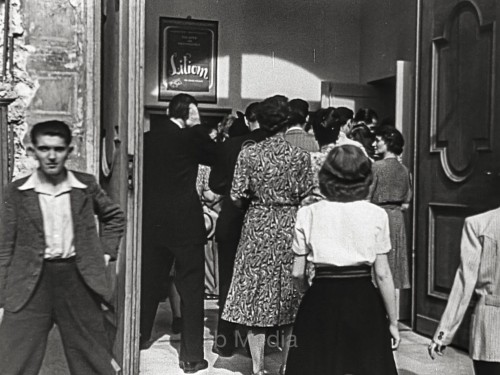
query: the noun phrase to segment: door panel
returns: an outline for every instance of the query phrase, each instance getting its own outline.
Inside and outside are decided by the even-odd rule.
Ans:
[[[121,40],[123,36],[123,22],[127,20],[126,15],[128,1],[117,2],[113,0],[107,0],[103,3],[102,26],[102,44],[101,53],[102,59],[101,126],[101,142],[100,183],[114,201],[119,203],[123,210],[127,210],[127,145],[128,141],[127,106],[127,81],[123,76],[123,70],[127,68],[127,51]],[[123,360],[122,356],[124,344],[123,339],[123,315],[125,299],[125,276],[126,267],[125,260],[126,238],[122,240],[119,256],[116,262],[111,262],[108,268],[108,276],[114,287],[114,297],[115,313],[106,315],[111,323],[109,327],[115,326],[115,331],[109,330],[115,344],[114,349],[116,360],[121,364]]]
[[[415,327],[417,331],[430,335],[434,333],[447,301],[460,258],[460,236],[465,217],[500,205],[500,135],[493,131],[500,112],[495,103],[495,94],[499,88],[498,32],[494,26],[498,10],[494,0],[469,1],[449,0],[423,0],[421,26],[421,69],[419,73],[418,146],[418,157],[416,194],[416,286]],[[455,344],[465,348],[468,344],[469,311],[455,339]]]

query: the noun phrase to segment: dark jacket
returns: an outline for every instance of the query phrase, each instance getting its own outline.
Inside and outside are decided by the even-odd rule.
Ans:
[[[169,119],[165,121],[162,115],[160,119],[151,117],[151,129],[144,137],[143,215],[143,235],[153,237],[147,239],[149,243],[177,246],[205,243],[207,235],[204,222],[202,207],[196,189],[196,181],[199,164],[211,165],[214,163],[217,144],[211,140],[207,133],[199,126],[183,129]]]
[[[216,162],[212,168],[209,179],[209,186],[212,191],[223,196],[221,208],[217,222],[216,227],[215,237],[218,242],[226,241],[237,242],[239,239],[244,218],[245,210],[239,208],[234,205],[229,196],[231,188],[235,168],[240,151],[245,145],[259,142],[263,140],[267,137],[267,133],[263,130],[257,129],[248,134],[242,136],[231,138],[222,143],[217,152]]]
[[[46,246],[42,214],[37,193],[33,189],[23,191],[18,189],[29,178],[27,177],[11,183],[7,186],[0,216],[0,306],[4,305],[6,310],[14,312],[20,311],[34,291],[42,271]],[[77,267],[86,284],[95,292],[107,301],[111,301],[112,293],[106,274],[104,254],[109,254],[112,259],[116,259],[119,243],[125,228],[125,216],[119,206],[111,201],[92,175],[73,171],[76,178],[88,187],[84,189],[73,188],[70,193],[71,206]],[[102,225],[100,239],[98,234],[94,215],[97,215]]]

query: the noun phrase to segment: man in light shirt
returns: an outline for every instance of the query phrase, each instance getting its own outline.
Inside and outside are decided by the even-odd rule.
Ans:
[[[11,183],[7,186],[0,214],[0,308],[5,310],[3,320],[0,326],[0,373],[5,375],[22,374],[38,374],[43,360],[47,337],[53,325],[58,324],[70,370],[72,375],[107,374],[116,374],[119,368],[112,356],[112,347],[105,330],[102,304],[109,306],[112,293],[106,274],[108,262],[116,258],[119,243],[125,228],[125,217],[118,205],[113,203],[92,175],[68,170],[64,165],[71,152],[71,133],[68,125],[60,121],[52,120],[34,125],[31,131],[32,152],[39,163],[39,168],[31,175]],[[95,214],[101,223],[101,237],[97,232]]]

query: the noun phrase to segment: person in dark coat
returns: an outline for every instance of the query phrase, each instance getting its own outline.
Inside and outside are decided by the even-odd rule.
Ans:
[[[44,356],[48,336],[53,324],[58,325],[71,375],[115,375],[120,369],[112,356],[112,345],[106,331],[102,303],[111,308],[112,291],[106,272],[108,261],[116,259],[119,244],[125,228],[125,217],[123,211],[109,198],[93,176],[66,169],[65,164],[71,150],[71,133],[68,125],[60,121],[53,120],[34,125],[31,131],[32,152],[39,163],[39,168],[32,174],[9,184],[2,202],[0,233],[0,317],[2,308],[6,310],[0,328],[0,374],[5,375],[34,375],[39,373]],[[97,232],[95,215],[101,224],[100,237]]]
[[[175,272],[174,281],[181,298],[182,325],[181,330],[180,367],[187,373],[193,373],[208,367],[203,351],[204,283],[204,248],[207,238],[202,207],[196,188],[196,181],[199,164],[212,165],[215,159],[216,145],[199,125],[200,121],[196,100],[189,94],[177,94],[171,101],[169,107],[169,119],[164,122],[151,121],[152,129],[144,136],[144,176],[143,251],[141,301],[141,345],[149,340],[161,294],[159,288],[165,275],[169,273],[175,258]]]

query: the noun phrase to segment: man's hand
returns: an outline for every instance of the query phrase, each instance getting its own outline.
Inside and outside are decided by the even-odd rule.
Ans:
[[[436,354],[440,356],[443,356],[446,346],[441,345],[432,340],[428,347],[428,352],[431,358],[434,360],[435,358],[434,354]]]
[[[112,257],[108,254],[104,254],[104,258],[106,267],[108,266],[111,258]]]

